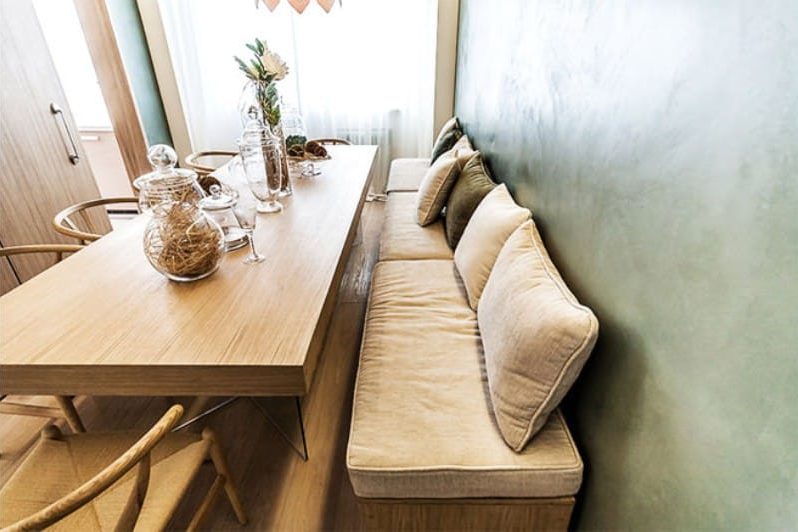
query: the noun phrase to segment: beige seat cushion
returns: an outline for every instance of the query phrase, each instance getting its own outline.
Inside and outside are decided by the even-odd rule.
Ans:
[[[414,259],[452,259],[453,253],[446,242],[443,221],[439,220],[425,227],[418,226],[415,218],[416,192],[399,192],[388,195],[385,218],[381,236],[379,260]]]
[[[69,493],[94,476],[120,456],[142,436],[137,432],[66,434],[62,440],[40,439],[0,492],[0,526],[6,526],[31,515]],[[151,469],[148,491],[137,521],[137,529],[148,530],[163,529],[169,522],[207,454],[207,445],[197,434],[184,432],[170,434],[152,450]],[[51,527],[47,530],[113,530],[135,485],[136,467],[97,497]]]
[[[496,187],[484,197],[477,207],[466,226],[455,250],[454,257],[459,272],[463,279],[471,308],[476,310],[479,300],[496,258],[505,242],[513,231],[531,216],[530,211],[517,205],[504,184]]]
[[[353,407],[351,430],[347,453],[347,464],[354,491],[360,497],[378,498],[541,497],[575,495],[581,483],[582,462],[561,416],[552,416],[546,426],[522,453],[514,453],[504,442],[495,423],[489,401],[475,313],[467,305],[463,288],[451,260],[421,261],[393,261],[378,263],[373,274],[371,295],[366,320]]]
[[[387,192],[416,192],[426,172],[430,166],[430,158],[398,158],[391,162],[388,179]]]
[[[594,346],[598,333],[598,322],[591,310],[579,303],[567,287],[548,256],[534,222],[530,220],[518,228],[508,239],[496,260],[478,306],[478,320],[484,346],[487,375],[494,412],[504,438],[513,449],[520,451],[545,423],[549,415],[558,405],[577,377]]]
[[[438,157],[426,172],[418,188],[417,222],[423,226],[429,225],[438,219],[447,200],[450,192],[463,166],[474,152],[467,136],[463,135],[452,148]]]

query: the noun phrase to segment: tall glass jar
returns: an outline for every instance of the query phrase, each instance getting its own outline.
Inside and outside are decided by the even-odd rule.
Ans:
[[[277,112],[269,112],[267,97],[269,85],[264,83],[250,80],[245,84],[239,99],[239,112],[244,125],[250,121],[250,110],[254,105],[259,112],[262,120],[279,139],[281,146],[280,164],[282,173],[281,174],[280,197],[290,196],[293,192],[288,163],[286,141],[281,118],[281,104],[277,104],[276,109],[270,109]]]
[[[282,206],[277,200],[283,182],[282,178],[283,172],[281,161],[282,150],[280,141],[264,123],[259,117],[257,108],[251,106],[249,113],[249,119],[238,143],[245,176],[249,187],[253,194],[259,201],[258,212],[265,213],[273,213],[282,211]]]

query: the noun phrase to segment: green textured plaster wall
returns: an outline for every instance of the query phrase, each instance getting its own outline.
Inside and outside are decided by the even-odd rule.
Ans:
[[[579,298],[595,310],[601,323],[601,340],[567,401],[569,418],[588,469],[573,525],[582,529],[796,529],[798,525],[798,3],[793,0],[661,0],[565,1],[527,0],[461,0],[455,109],[478,149],[487,153],[495,177],[508,184],[519,202],[531,208],[558,267]]]
[[[171,145],[172,141],[151,59],[136,0],[106,0],[125,68],[129,78],[148,144],[164,143]]]

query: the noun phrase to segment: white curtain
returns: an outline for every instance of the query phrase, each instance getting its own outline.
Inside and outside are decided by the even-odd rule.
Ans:
[[[300,16],[284,1],[271,13],[262,5],[256,9],[253,0],[159,0],[159,7],[194,149],[232,148],[242,128],[238,105],[245,80],[233,60],[234,54],[244,58],[249,52],[244,45],[258,36],[289,63],[290,75],[278,85],[284,99],[298,108],[305,120],[310,138],[331,136],[347,138],[355,144],[380,144],[379,174],[375,179],[375,191],[383,186],[388,163],[392,158],[425,156],[430,151],[433,134],[432,130],[437,12],[437,0],[345,0],[328,14],[313,1]]]

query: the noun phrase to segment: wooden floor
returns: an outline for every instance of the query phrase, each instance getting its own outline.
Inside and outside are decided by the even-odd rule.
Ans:
[[[361,521],[345,468],[345,454],[348,435],[355,370],[371,273],[376,260],[378,241],[383,215],[383,203],[374,202],[364,205],[361,236],[353,248],[340,290],[336,307],[310,394],[304,398],[303,405],[310,460],[306,463],[286,443],[272,425],[268,424],[251,402],[242,400],[210,418],[207,424],[215,430],[220,439],[242,493],[251,522],[245,527],[239,526],[227,501],[219,497],[206,526],[214,530],[348,530],[359,528]],[[169,407],[167,398],[92,397],[79,400],[79,410],[89,431],[148,427]],[[0,482],[5,482],[38,434],[43,422],[35,419],[0,415]],[[184,508],[174,521],[177,526],[188,524],[191,509],[196,507],[212,480],[212,467],[206,466]]]

